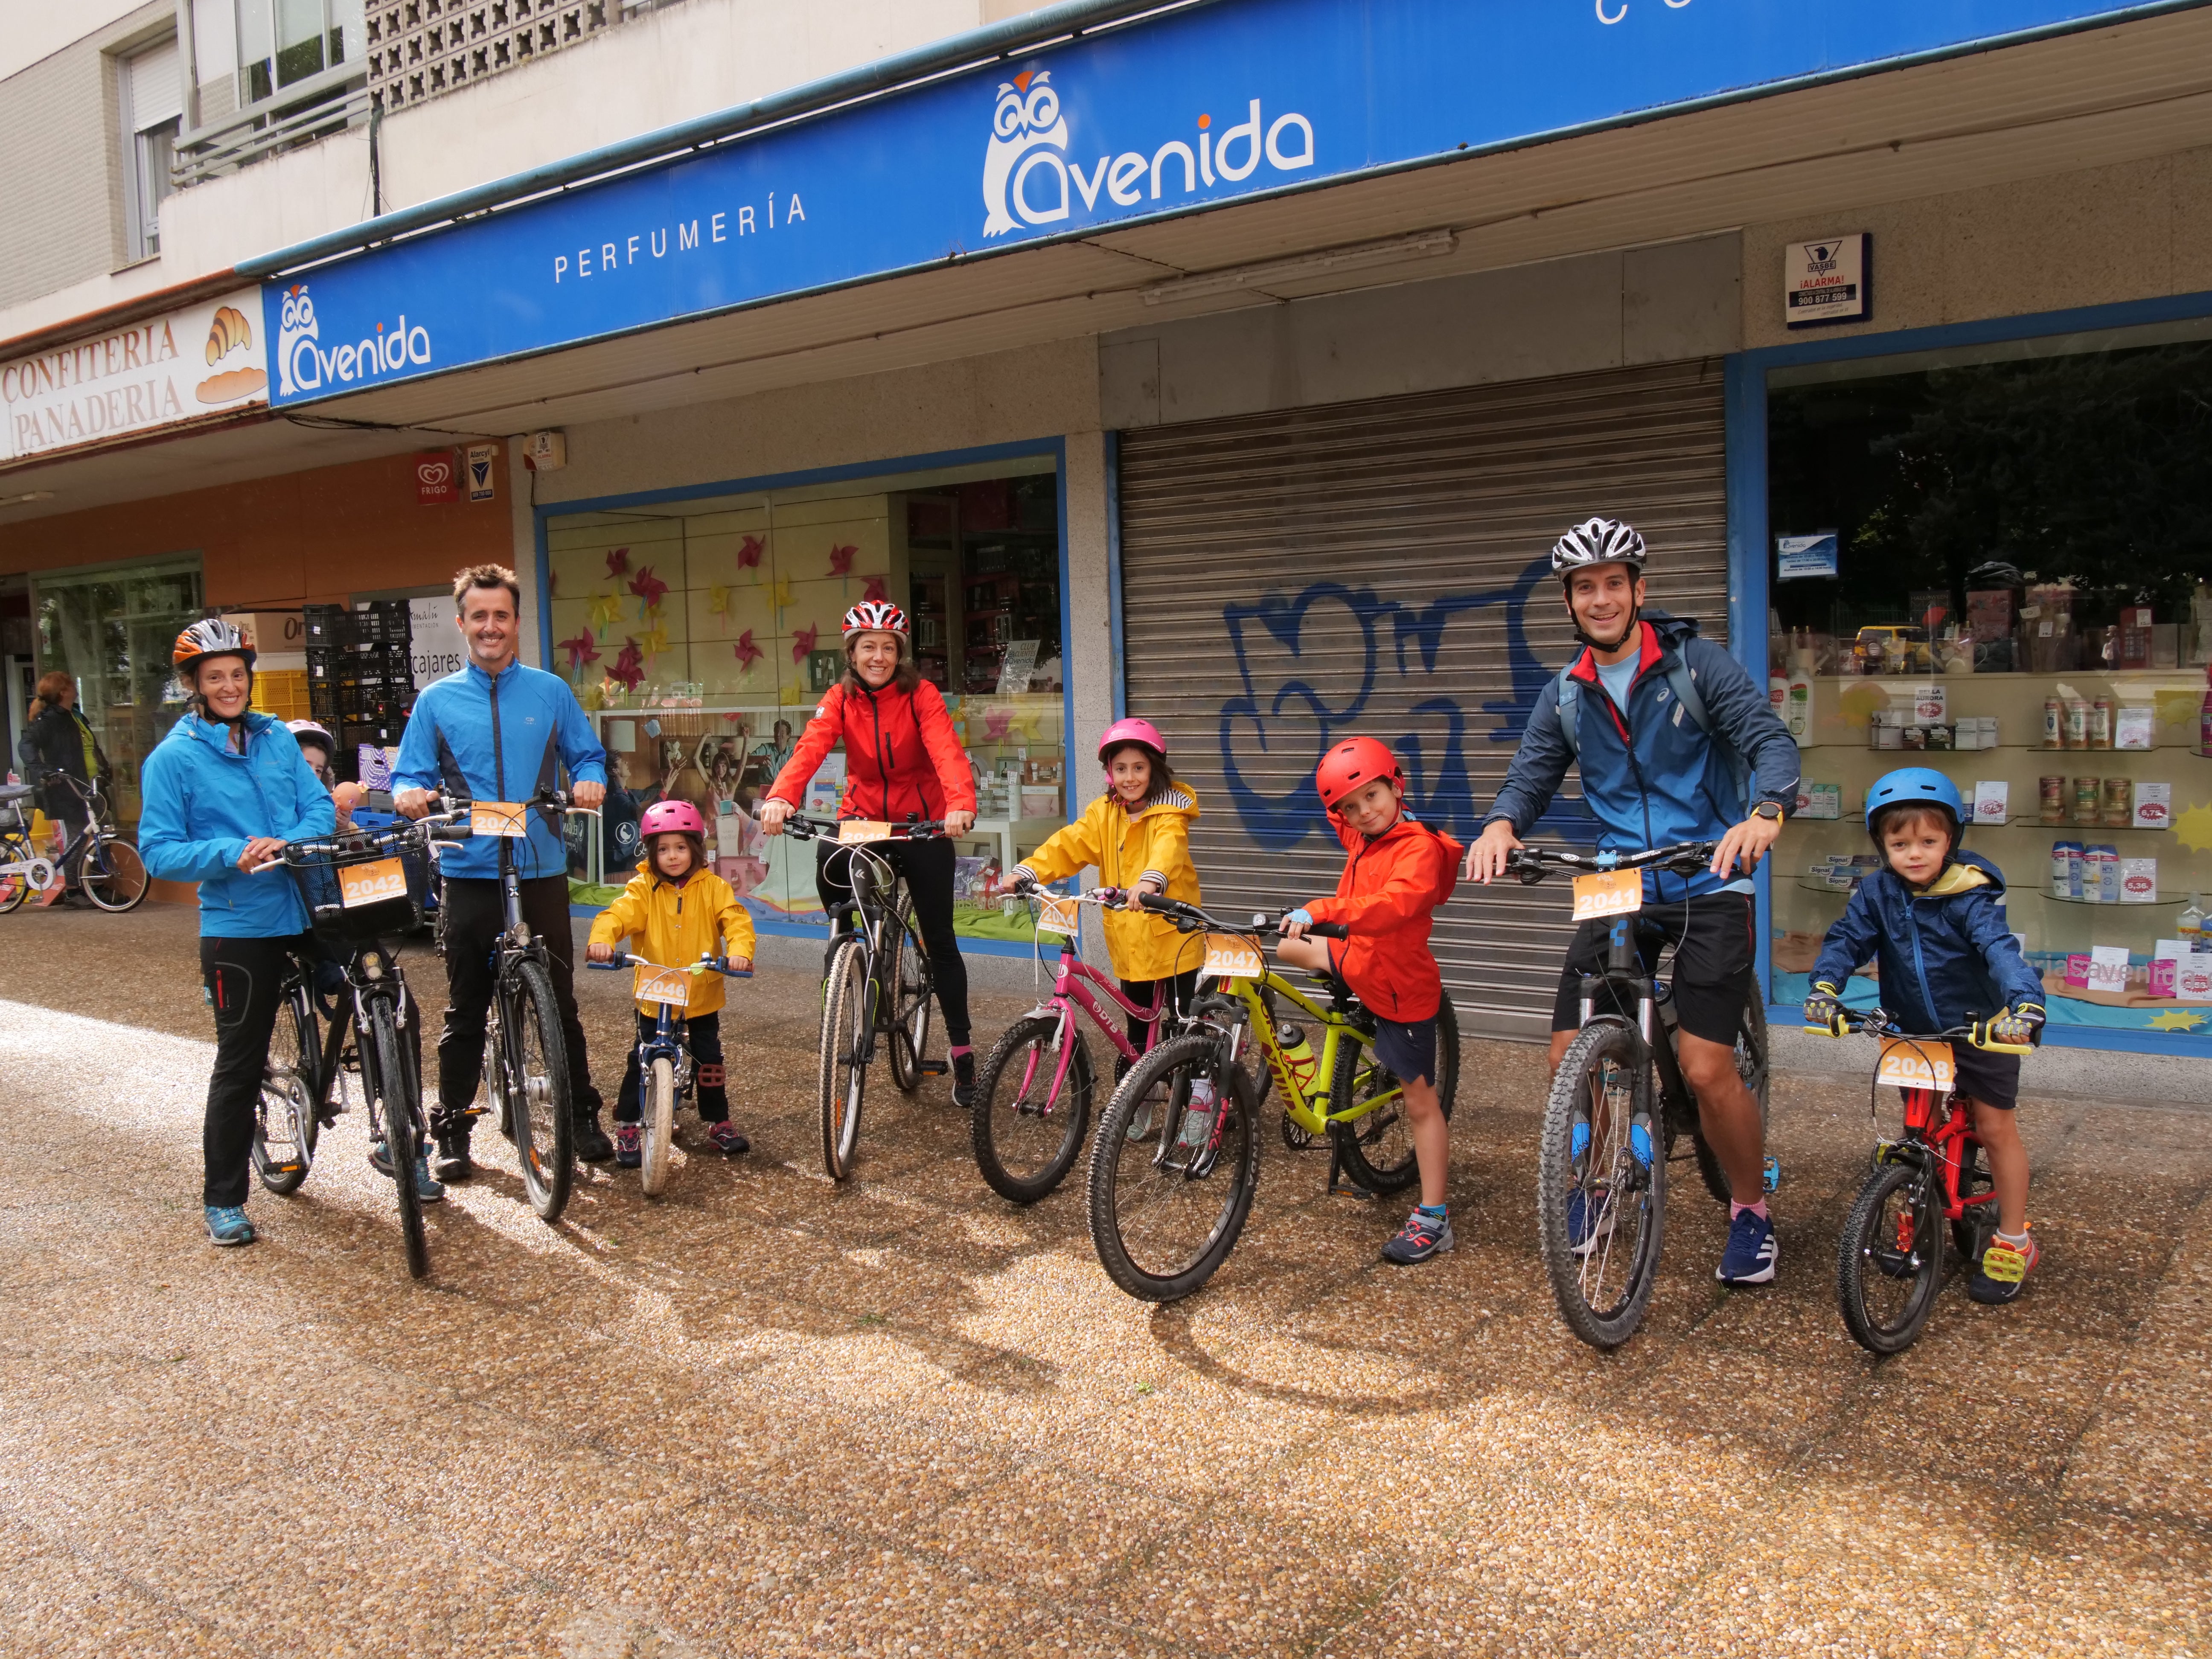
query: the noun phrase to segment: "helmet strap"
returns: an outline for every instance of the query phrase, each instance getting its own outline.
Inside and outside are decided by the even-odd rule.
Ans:
[[[1626,623],[1620,637],[1611,641],[1599,640],[1583,630],[1572,606],[1567,584],[1563,584],[1562,598],[1569,614],[1574,638],[1580,643],[1595,651],[1608,652],[1619,649],[1633,636],[1640,621],[1640,605],[1632,604]]]

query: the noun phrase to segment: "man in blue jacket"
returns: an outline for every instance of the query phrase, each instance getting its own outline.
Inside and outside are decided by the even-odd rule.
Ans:
[[[1672,980],[1681,1072],[1698,1100],[1701,1133],[1728,1176],[1734,1197],[1729,1238],[1716,1277],[1734,1285],[1771,1282],[1779,1253],[1763,1195],[1764,1132],[1757,1103],[1736,1070],[1734,1043],[1754,975],[1754,910],[1749,872],[1773,843],[1796,800],[1798,750],[1764,693],[1724,648],[1698,637],[1696,622],[1644,610],[1646,544],[1630,525],[1595,517],[1566,532],[1551,554],[1583,653],[1540,694],[1507,777],[1465,862],[1468,878],[1486,884],[1500,874],[1575,763],[1603,848],[1634,852],[1702,839],[1720,843],[1708,870],[1692,877],[1645,874],[1645,915],[1676,944]],[[1551,1057],[1555,1072],[1580,1023],[1580,975],[1602,969],[1608,923],[1586,922],[1573,940],[1555,1000]],[[1595,1247],[1611,1212],[1592,1217],[1570,1206],[1578,1249]]]
[[[453,591],[471,659],[462,669],[424,689],[410,716],[392,775],[395,810],[411,818],[427,814],[433,790],[479,802],[526,802],[554,786],[565,769],[577,805],[596,808],[605,794],[605,753],[572,691],[562,678],[519,663],[520,595],[514,572],[501,565],[483,563],[458,573]],[[591,1084],[584,1036],[574,1002],[566,846],[556,812],[529,813],[526,838],[476,838],[449,847],[441,857],[443,922],[449,1000],[439,1045],[439,1102],[431,1119],[438,1154],[432,1170],[441,1182],[466,1180],[470,1175],[471,1109],[481,1079],[488,1012],[495,987],[490,951],[504,926],[500,849],[514,849],[525,921],[546,944],[567,1052],[576,1153],[586,1162],[606,1162],[614,1152],[597,1118],[602,1099]]]

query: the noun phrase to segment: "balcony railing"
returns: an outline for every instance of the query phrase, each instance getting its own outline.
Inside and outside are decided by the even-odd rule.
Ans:
[[[286,86],[275,95],[181,134],[174,143],[173,181],[179,189],[237,169],[278,151],[313,142],[367,119],[372,97],[365,63],[341,64]]]

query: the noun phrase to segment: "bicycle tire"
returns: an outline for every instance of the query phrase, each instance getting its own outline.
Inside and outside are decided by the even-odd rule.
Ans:
[[[278,1009],[252,1123],[250,1154],[252,1168],[264,1189],[277,1196],[289,1196],[299,1188],[311,1169],[317,1136],[316,1097],[321,1048],[317,1025],[303,989],[296,988]],[[270,1133],[272,1114],[277,1117],[279,1133],[273,1138]]]
[[[88,848],[79,865],[79,883],[87,897],[99,908],[114,915],[135,908],[144,898],[150,884],[142,858],[135,846],[118,838],[103,836]]]
[[[641,1188],[645,1195],[656,1198],[664,1191],[667,1180],[673,1124],[675,1080],[673,1063],[665,1058],[653,1060],[648,1085],[647,1103],[641,1128]]]
[[[1648,1051],[1633,1029],[1609,1021],[1590,1025],[1577,1035],[1563,1057],[1547,1100],[1540,1139],[1537,1202],[1539,1246],[1562,1318],[1577,1338],[1601,1350],[1616,1347],[1631,1338],[1642,1322],[1655,1285],[1663,1232],[1667,1161],[1657,1145],[1652,1067]],[[1577,1191],[1599,1209],[1598,1243],[1579,1255],[1569,1236],[1570,1196]],[[1592,1124],[1595,1082],[1607,1101],[1607,1131],[1601,1146]],[[1582,1158],[1576,1155],[1577,1123],[1590,1130]],[[1645,1131],[1643,1152],[1635,1151],[1632,1132],[1640,1117]],[[1625,1249],[1616,1250],[1625,1223],[1631,1234]],[[1625,1204],[1617,1196],[1624,1191],[1635,1196]],[[1619,1261],[1618,1288],[1612,1273]]]
[[[979,1066],[970,1134],[979,1170],[993,1190],[1012,1204],[1029,1205],[1044,1198],[1060,1185],[1083,1148],[1096,1088],[1095,1070],[1080,1024],[1073,1012],[1027,1016],[1007,1029]],[[1050,1091],[1057,1060],[1052,1044],[1064,1026],[1072,1048],[1061,1090],[1056,1097]],[[1013,1089],[1002,1098],[1002,1085],[1010,1081]]]
[[[1087,1194],[1088,1228],[1101,1263],[1115,1285],[1139,1300],[1164,1304],[1185,1298],[1202,1287],[1231,1253],[1248,1218],[1260,1171],[1261,1140],[1253,1083],[1243,1066],[1224,1066],[1218,1034],[1199,1030],[1156,1047],[1132,1069],[1109,1103],[1092,1140]],[[1194,1074],[1209,1078],[1222,1104],[1217,1152],[1204,1176],[1194,1177],[1175,1155]],[[1149,1132],[1130,1139],[1129,1127],[1139,1109],[1150,1109],[1156,1091],[1165,1097]],[[1170,1242],[1169,1233],[1196,1236],[1196,1243],[1185,1247]],[[1195,1203],[1175,1203],[1194,1190],[1200,1194]]]
[[[1418,1164],[1404,1115],[1395,1103],[1358,1118],[1330,1124],[1343,1171],[1372,1194],[1389,1194],[1403,1191],[1419,1182]],[[1398,1086],[1400,1080],[1376,1060],[1369,1043],[1340,1038],[1330,1097],[1332,1108],[1340,1101],[1357,1101]],[[1439,1101],[1448,1122],[1455,1105],[1460,1060],[1455,1009],[1447,991],[1442,997],[1437,1018],[1437,1081]],[[1388,1156],[1379,1158],[1374,1155],[1387,1149]]]
[[[866,1085],[867,1046],[873,1031],[863,947],[857,939],[848,938],[835,952],[825,983],[819,1038],[818,1103],[824,1170],[833,1181],[842,1182],[850,1177],[856,1152]]]
[[[526,957],[515,963],[511,994],[514,1017],[501,1022],[507,1074],[520,1080],[520,1094],[503,1102],[530,1203],[540,1218],[550,1224],[559,1219],[570,1196],[574,1170],[573,1104],[567,1054],[552,982],[544,963]]]
[[[894,1083],[903,1093],[913,1094],[922,1083],[933,1006],[933,969],[925,951],[919,947],[910,898],[902,887],[890,919],[892,961],[884,981],[893,988],[888,1028],[890,1068]]]
[[[10,912],[24,902],[31,890],[28,876],[20,873],[0,875],[0,915]],[[27,841],[11,838],[0,842],[0,861],[10,863],[27,862],[33,855]]]
[[[1838,1242],[1837,1293],[1844,1323],[1856,1340],[1875,1355],[1892,1355],[1911,1345],[1924,1327],[1941,1285],[1944,1265],[1944,1218],[1933,1200],[1933,1177],[1903,1164],[1885,1164],[1869,1175],[1855,1200]]]
[[[408,1270],[416,1280],[428,1277],[430,1269],[422,1203],[414,1179],[418,1147],[416,1121],[420,1098],[409,1099],[408,1071],[389,1006],[380,1000],[372,1005],[370,1041],[363,1057],[364,1069],[374,1066],[375,1078],[364,1077],[364,1087],[374,1103],[374,1121],[380,1124],[392,1175]]]
[[[1740,1019],[1735,1047],[1738,1073],[1759,1105],[1764,1147],[1769,1123],[1770,1063],[1765,1005],[1759,988],[1754,982]],[[1692,1125],[1692,1146],[1700,1177],[1709,1195],[1723,1205],[1731,1204],[1735,1197],[1728,1176],[1703,1135],[1701,1125]]]

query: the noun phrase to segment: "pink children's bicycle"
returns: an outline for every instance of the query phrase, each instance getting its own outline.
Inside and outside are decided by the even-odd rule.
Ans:
[[[1075,1012],[1079,1009],[1097,1025],[1124,1060],[1133,1064],[1162,1039],[1161,1008],[1146,1009],[1130,1001],[1108,977],[1080,959],[1073,936],[1077,904],[1119,904],[1124,890],[1105,887],[1066,898],[1048,894],[1032,898],[1038,908],[1039,933],[1060,932],[1061,942],[1052,994],[1036,1010],[1008,1028],[979,1068],[971,1123],[975,1154],[984,1179],[996,1193],[1015,1204],[1033,1204],[1059,1187],[1083,1149],[1095,1098],[1095,1067]],[[1146,1024],[1145,1048],[1137,1048],[1102,1006],[1093,988],[1121,1012]]]

